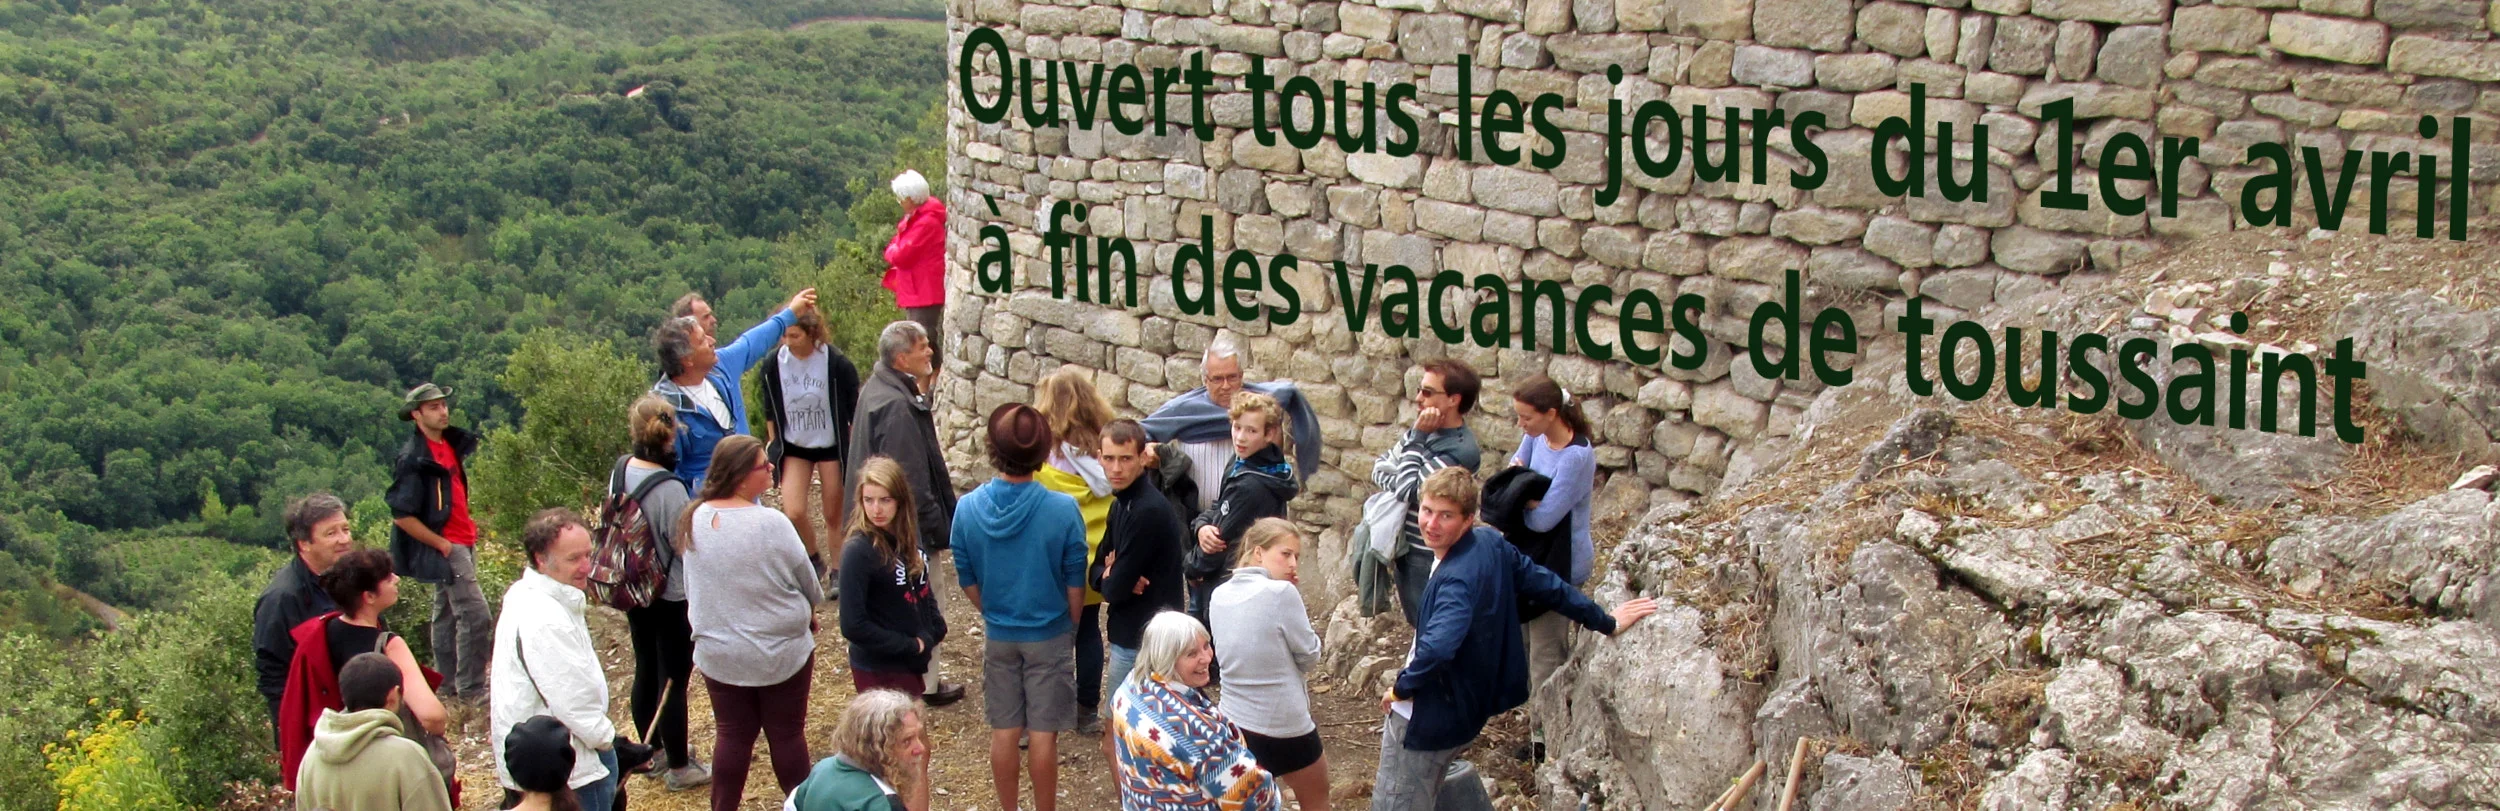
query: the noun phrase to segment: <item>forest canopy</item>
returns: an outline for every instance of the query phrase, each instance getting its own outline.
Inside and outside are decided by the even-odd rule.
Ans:
[[[274,518],[287,499],[321,487],[376,511],[389,457],[409,429],[390,415],[402,390],[428,380],[454,388],[457,421],[483,431],[519,428],[523,409],[504,374],[524,345],[585,347],[647,365],[645,337],[667,303],[690,289],[711,296],[729,330],[761,318],[797,284],[827,284],[829,304],[879,319],[875,254],[899,213],[882,180],[906,165],[934,175],[944,36],[940,25],[903,21],[800,25],[822,17],[943,18],[933,0],[131,0],[0,0],[0,301],[0,608],[0,629],[64,636],[92,627],[51,584],[71,585],[124,608],[169,608],[195,589],[183,577],[236,578],[262,561],[282,545]]]

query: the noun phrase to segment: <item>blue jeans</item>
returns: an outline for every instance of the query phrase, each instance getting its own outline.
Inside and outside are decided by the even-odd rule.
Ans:
[[[1133,670],[1139,653],[1137,649],[1120,646],[1116,644],[1108,644],[1109,665],[1105,674],[1107,682],[1105,690],[1106,699],[1102,703],[1099,711],[1102,718],[1110,718],[1111,704],[1107,697],[1116,694]]]
[[[1429,811],[1435,807],[1449,767],[1465,746],[1433,751],[1412,751],[1404,748],[1403,743],[1409,720],[1391,711],[1385,714],[1380,757],[1370,807],[1371,811]]]
[[[597,752],[602,765],[606,768],[606,774],[597,781],[574,789],[584,811],[608,811],[613,808],[620,784],[618,757],[613,749]]]

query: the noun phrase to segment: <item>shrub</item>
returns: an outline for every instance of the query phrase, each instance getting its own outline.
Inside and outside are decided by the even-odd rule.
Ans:
[[[138,718],[125,719],[117,708],[91,727],[71,730],[63,743],[49,744],[44,748],[47,764],[59,797],[58,811],[176,811],[181,807],[143,739],[147,732]]]

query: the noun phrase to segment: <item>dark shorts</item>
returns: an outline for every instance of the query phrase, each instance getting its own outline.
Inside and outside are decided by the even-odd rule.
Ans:
[[[1318,762],[1323,754],[1322,738],[1316,729],[1303,735],[1289,738],[1273,738],[1241,729],[1246,746],[1261,768],[1273,775],[1281,776],[1302,770]]]
[[[783,452],[785,460],[799,460],[811,462],[838,462],[842,460],[842,454],[835,448],[813,448],[798,446],[794,444],[784,443]]]

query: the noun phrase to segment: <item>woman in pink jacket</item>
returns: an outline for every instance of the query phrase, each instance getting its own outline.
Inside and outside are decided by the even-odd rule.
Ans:
[[[945,205],[933,198],[927,180],[915,171],[906,170],[892,181],[891,188],[907,210],[883,256],[890,266],[882,285],[894,293],[897,305],[907,317],[923,326],[942,359],[944,350],[937,345],[945,302]]]

